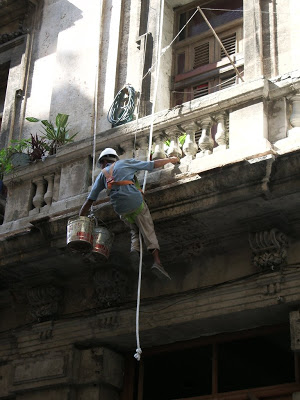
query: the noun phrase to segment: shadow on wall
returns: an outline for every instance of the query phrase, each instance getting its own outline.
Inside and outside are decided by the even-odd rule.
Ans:
[[[77,140],[82,138],[83,133],[90,135],[93,118],[93,94],[95,82],[95,76],[94,47],[93,42],[89,40],[93,27],[89,21],[84,21],[84,25],[76,22],[83,19],[83,11],[67,0],[54,1],[40,9],[38,17],[39,24],[35,38],[31,70],[28,85],[28,101],[26,116],[35,116],[42,119],[48,119],[53,122],[57,113],[64,113],[69,115],[70,126],[74,133],[78,132]],[[24,125],[24,137],[32,133],[32,126]],[[89,8],[86,15],[87,20],[93,9]],[[42,90],[40,84],[44,86]]]
[[[37,23],[35,36],[37,39],[34,45],[34,52],[37,59],[55,53],[57,49],[57,40],[60,32],[66,30],[75,25],[75,22],[83,18],[82,11],[67,0],[57,0],[47,5],[43,4],[37,12],[36,25]]]

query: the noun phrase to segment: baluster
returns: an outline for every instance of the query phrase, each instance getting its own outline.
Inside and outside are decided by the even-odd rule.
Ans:
[[[160,132],[154,135],[154,150],[152,156],[152,160],[158,159],[162,159],[166,158],[166,156],[164,148],[164,144],[166,140],[166,135]]]
[[[124,159],[132,159],[134,156],[134,145],[132,141],[131,140],[124,143],[122,143],[122,147],[124,151],[124,153],[121,158]]]
[[[226,150],[227,141],[226,134],[226,127],[225,122],[226,114],[227,113],[223,112],[218,114],[214,117],[217,123],[217,131],[215,136],[215,140],[219,146],[214,149],[214,151],[217,151]]]
[[[36,191],[35,195],[32,200],[33,206],[34,204],[35,209],[39,210],[42,206],[44,202],[44,178],[42,177],[38,177],[40,178],[37,178],[32,181],[36,186]]]
[[[186,156],[190,156],[194,158],[198,150],[198,147],[195,140],[195,133],[197,129],[197,125],[192,121],[182,124],[182,126],[184,129],[186,133],[186,137],[185,141],[183,145],[183,151]]]
[[[170,145],[167,151],[167,153],[169,157],[173,157],[173,156],[181,158],[182,156],[182,152],[179,143],[179,136],[183,135],[182,134],[182,133],[178,128],[177,126],[172,126],[174,127],[167,128],[165,131],[166,133],[170,139]]]
[[[296,94],[296,95],[291,97],[290,99],[292,102],[292,113],[290,117],[290,122],[293,128],[289,130],[288,134],[290,135],[291,133],[295,134],[299,134],[300,132],[300,94]]]
[[[145,161],[147,160],[148,152],[148,137],[146,136],[142,136],[142,137],[138,139],[138,143],[137,144],[138,148],[136,156],[136,160],[137,159],[141,161]]]
[[[199,140],[199,147],[201,151],[197,156],[201,157],[212,154],[214,142],[211,136],[211,124],[212,122],[211,117],[208,117],[203,119],[200,123],[202,131],[201,136]]]
[[[44,201],[46,204],[46,205],[50,207],[51,203],[52,203],[53,193],[54,178],[54,174],[51,174],[44,176],[44,178],[47,182],[48,183],[47,190],[44,196]]]

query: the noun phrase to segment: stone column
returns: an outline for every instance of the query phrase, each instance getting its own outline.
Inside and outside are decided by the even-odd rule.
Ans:
[[[134,148],[134,144],[131,140],[124,143],[122,143],[122,147],[124,151],[124,154],[120,157],[123,159],[130,159],[134,157],[135,150]]]
[[[292,113],[290,117],[290,123],[292,127],[288,132],[288,136],[294,136],[292,137],[298,136],[300,140],[300,94],[296,94],[289,99],[292,103]]]
[[[53,192],[54,178],[54,174],[50,174],[43,177],[47,181],[48,185],[47,190],[44,196],[44,201],[49,208],[52,202]]]
[[[201,153],[198,153],[197,156],[201,157],[212,154],[214,142],[211,136],[211,127],[212,121],[211,117],[207,117],[200,121],[200,123],[202,131],[201,136],[199,140],[199,148],[201,149]]]
[[[195,140],[195,133],[197,129],[197,124],[193,121],[189,121],[189,122],[181,124],[181,125],[184,129],[186,133],[186,137],[185,141],[183,145],[183,153],[187,156],[191,156],[189,157],[195,158],[196,154],[198,151],[198,147]]]
[[[137,140],[137,147],[136,158],[141,161],[145,161],[147,160],[148,152],[148,136],[146,136],[144,135]]]
[[[157,132],[159,133],[155,133],[154,138],[154,150],[152,156],[152,160],[161,159],[162,159],[166,158],[165,149],[164,151],[164,146],[166,139],[166,135],[161,132]]]
[[[32,202],[36,210],[37,208],[38,212],[42,206],[44,202],[44,184],[45,182],[43,177],[38,177],[32,181],[36,186],[36,192],[32,200]]]
[[[215,136],[215,140],[219,146],[214,149],[214,153],[216,151],[226,150],[227,142],[226,131],[226,127],[225,122],[226,114],[227,113],[223,112],[217,115],[216,114],[215,119],[217,123],[217,131]]]
[[[165,131],[170,141],[170,145],[167,151],[168,156],[171,157],[173,156],[181,158],[182,156],[182,152],[179,143],[179,136],[183,134],[182,133],[177,126],[168,127]]]
[[[245,69],[244,76],[245,81],[254,79],[263,76],[263,57],[262,26],[260,4],[260,0],[244,0],[244,10],[247,10],[243,17],[244,23],[244,55],[245,59],[244,68]]]

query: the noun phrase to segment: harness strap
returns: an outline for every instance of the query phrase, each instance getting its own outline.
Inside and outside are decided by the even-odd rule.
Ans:
[[[114,181],[113,174],[113,169],[116,162],[114,162],[110,167],[108,172],[104,167],[103,172],[107,182],[107,189],[110,191],[112,189],[112,185],[122,186],[126,185],[130,185],[132,184],[136,186],[139,191],[143,194],[142,190],[140,189],[138,181],[135,175],[134,179],[135,177],[135,182],[131,181],[132,180]]]
[[[134,211],[130,213],[124,214],[121,216],[124,218],[130,223],[135,223],[135,220],[136,216],[140,214],[144,207],[144,202],[142,202],[140,206]]]
[[[119,181],[107,182],[107,185],[108,189],[111,189],[112,185],[115,185],[120,186],[134,184],[134,182],[129,180],[122,180],[124,181]]]

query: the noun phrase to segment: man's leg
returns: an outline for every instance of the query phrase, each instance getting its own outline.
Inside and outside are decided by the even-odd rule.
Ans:
[[[137,225],[129,222],[128,220],[120,215],[120,219],[130,228],[131,240],[131,247],[130,251],[132,252],[134,251],[139,252],[140,248],[139,241],[139,231]]]
[[[160,249],[156,235],[152,218],[148,207],[146,203],[144,203],[144,207],[140,214],[136,215],[135,222],[139,229],[143,237],[145,244],[147,248],[153,255],[154,263],[151,269],[158,277],[165,277],[171,279],[170,277],[163,267],[160,260],[159,253],[159,249]]]

